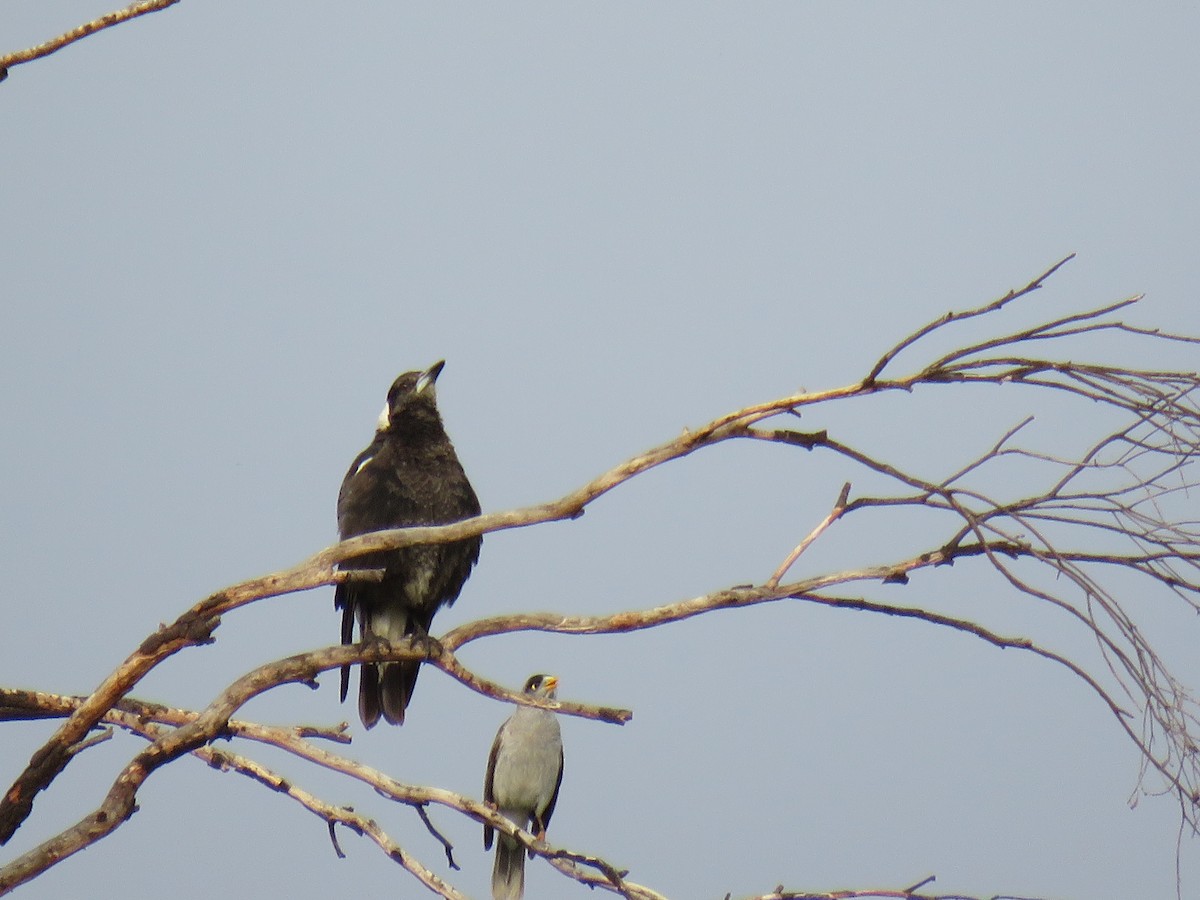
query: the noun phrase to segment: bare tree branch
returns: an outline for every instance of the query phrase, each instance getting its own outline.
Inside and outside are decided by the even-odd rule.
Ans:
[[[629,897],[656,900],[661,896],[651,890],[623,882],[623,874],[601,858],[547,845],[485,804],[448,791],[405,784],[375,769],[320,748],[306,740],[305,733],[340,734],[342,729],[280,728],[225,718],[225,711],[241,705],[264,690],[292,680],[302,680],[311,664],[327,670],[342,665],[330,653],[343,656],[354,648],[336,647],[275,662],[247,674],[223,693],[219,711],[212,706],[202,713],[171,709],[130,698],[104,716],[104,721],[150,740],[153,744],[127,765],[102,806],[93,815],[0,870],[0,895],[57,863],[59,853],[75,853],[119,827],[123,819],[101,834],[94,823],[107,823],[106,809],[131,809],[137,788],[151,770],[165,764],[164,753],[174,757],[190,753],[217,769],[236,772],[291,797],[332,826],[342,825],[371,838],[383,851],[440,896],[456,898],[462,896],[393,841],[377,824],[345,808],[326,803],[246,756],[206,745],[219,737],[237,737],[273,746],[309,762],[365,783],[381,795],[412,807],[447,853],[453,869],[450,843],[432,826],[425,809],[431,803],[448,807],[516,837],[536,855],[545,857],[563,873],[592,887],[602,887]],[[46,716],[65,716],[83,700],[45,693],[6,690],[0,696],[0,721],[5,709],[21,713],[36,709]],[[204,744],[187,751],[198,729],[204,732]],[[115,792],[129,795],[113,803]],[[181,738],[179,733],[187,728],[194,734]],[[597,870],[597,874],[580,869],[582,865]],[[499,690],[516,698],[524,694]],[[152,767],[145,761],[158,759]]]
[[[153,634],[86,698],[0,690],[0,720],[68,717],[0,801],[0,839],[7,840],[29,816],[35,795],[48,786],[76,753],[103,738],[92,735],[97,726],[126,728],[152,741],[121,770],[98,810],[0,870],[0,894],[114,831],[130,815],[141,783],[159,767],[189,752],[287,793],[292,783],[243,756],[215,751],[209,743],[230,736],[277,746],[299,758],[369,784],[385,796],[414,808],[453,866],[452,848],[426,815],[427,804],[441,805],[513,836],[570,878],[632,899],[661,897],[601,858],[545,845],[477,801],[434,788],[406,785],[312,744],[309,737],[348,741],[342,728],[272,729],[230,718],[251,697],[288,682],[312,682],[319,672],[354,662],[421,659],[483,695],[620,725],[633,715],[629,710],[569,702],[539,703],[464,667],[455,654],[467,643],[526,630],[581,635],[622,633],[665,625],[713,611],[787,600],[908,618],[972,635],[997,647],[1026,652],[1064,667],[1100,698],[1142,755],[1142,791],[1173,793],[1185,823],[1196,827],[1200,787],[1200,707],[1138,627],[1136,608],[1110,585],[1110,574],[1132,575],[1200,611],[1200,522],[1178,511],[1189,491],[1200,489],[1194,464],[1200,453],[1200,375],[1027,355],[1027,350],[1104,331],[1156,342],[1194,343],[1198,339],[1125,324],[1111,317],[1138,304],[1135,297],[938,353],[903,376],[888,375],[900,355],[919,351],[928,337],[958,322],[994,313],[1037,291],[1065,259],[1025,286],[978,308],[945,315],[911,333],[881,355],[861,381],[839,388],[799,393],[737,410],[627,460],[556,501],[436,527],[399,529],[364,535],[327,548],[291,568],[229,587],[199,602]],[[233,682],[201,713],[146,704],[127,695],[149,671],[176,652],[211,642],[223,615],[251,602],[373,573],[341,574],[338,563],[365,553],[578,517],[592,501],[642,473],[706,447],[736,439],[773,443],[836,456],[883,488],[853,498],[848,481],[830,511],[763,582],[604,616],[520,614],[477,619],[434,639],[326,648],[264,664]],[[944,474],[899,465],[877,449],[851,444],[823,430],[800,433],[779,418],[855,398],[979,386],[1061,394],[1121,420],[1081,446],[1053,451],[1031,444],[1030,416],[1004,431],[983,451]],[[966,616],[865,595],[879,585],[901,585],[955,563],[980,565],[1006,593],[1049,608],[1094,642],[1096,659],[1066,655],[1036,636],[1009,636],[987,625],[985,607]],[[883,561],[867,546],[865,563],[839,571],[790,575],[809,548],[839,523],[838,531],[897,510],[920,511],[935,524],[913,537],[921,546]],[[334,828],[339,824],[368,836],[434,893],[457,895],[365,819],[296,790],[291,796]],[[920,897],[928,879],[906,890],[770,894],[765,897]],[[1013,460],[1028,468],[1017,494],[994,473]]]
[[[843,515],[846,510],[851,484],[847,482],[842,488],[831,512],[793,550],[766,582],[768,588],[776,587],[782,578],[795,563],[807,548],[813,544],[827,529]]]
[[[930,334],[951,324],[995,312],[1017,299],[1024,297],[1042,287],[1043,283],[1068,262],[1075,258],[1075,254],[1071,253],[1020,289],[1010,291],[1002,297],[983,306],[974,309],[958,312],[948,312],[943,316],[926,324],[903,339],[883,354],[863,380],[863,384],[873,384],[889,364],[907,348],[912,346]]]
[[[748,897],[744,900],[1041,900],[1039,898],[1010,895],[993,895],[987,898],[957,894],[928,894],[912,889],[888,889],[838,890],[816,893],[787,891],[781,886],[771,893]],[[923,881],[919,887],[933,880],[932,877]],[[726,900],[730,900],[731,895],[726,894]]]
[[[179,0],[142,0],[122,9],[106,14],[94,20],[79,26],[50,40],[31,48],[0,55],[0,82],[5,79],[11,66],[26,63],[49,55],[70,44],[103,30],[144,15],[165,9],[179,2]]]

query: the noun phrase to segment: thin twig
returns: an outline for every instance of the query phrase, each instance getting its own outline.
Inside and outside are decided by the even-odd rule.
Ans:
[[[427,804],[418,804],[414,807],[423,823],[431,835],[441,843],[444,849],[448,864],[451,869],[456,871],[460,869],[454,859],[453,852],[453,845],[433,824],[428,814],[427,808]]]
[[[154,770],[186,753],[215,753],[209,742],[232,735],[263,742],[369,784],[424,816],[424,804],[439,803],[511,835],[576,879],[629,898],[657,897],[602,859],[546,846],[479,802],[435,789],[403,784],[309,744],[300,729],[269,729],[229,718],[249,698],[290,681],[312,682],[318,672],[356,662],[409,659],[427,662],[485,696],[609,722],[628,721],[630,711],[561,701],[543,705],[463,667],[455,653],[468,642],[521,631],[608,635],[650,628],[719,610],[787,600],[910,618],[972,635],[997,647],[1024,651],[1064,667],[1102,699],[1141,754],[1144,776],[1155,771],[1179,802],[1184,821],[1196,825],[1200,780],[1200,708],[1141,632],[1131,607],[1105,586],[1105,571],[1132,572],[1200,607],[1200,523],[1165,512],[1200,485],[1193,462],[1200,456],[1200,375],[1024,356],[1026,347],[1105,330],[1190,343],[1196,339],[1130,327],[1106,317],[1136,302],[1138,297],[1002,334],[941,355],[904,377],[880,378],[896,357],[947,325],[999,310],[1039,288],[1065,259],[1026,286],[975,310],[949,314],[922,327],[884,353],[861,383],[789,396],[736,410],[624,462],[556,501],[437,527],[399,529],[364,535],[326,549],[290,569],[232,586],[201,601],[150,637],[87,698],[63,698],[31,692],[0,691],[0,719],[63,715],[68,718],[0,801],[0,837],[8,838],[28,815],[35,795],[53,780],[97,725],[132,716],[161,729],[119,776],[99,809],[0,871],[0,893],[109,834],[131,813],[139,787]],[[767,441],[836,456],[890,483],[893,491],[849,500],[848,483],[831,513],[801,542],[765,584],[726,589],[667,604],[604,616],[522,614],[481,619],[456,628],[436,641],[330,647],[266,664],[234,682],[200,714],[146,704],[126,696],[147,672],[178,651],[210,642],[223,615],[251,602],[354,577],[337,571],[338,563],[364,553],[459,539],[492,531],[578,517],[592,501],[648,470],[717,443],[738,439]],[[949,474],[924,474],[822,430],[804,433],[777,426],[778,418],[833,402],[881,394],[981,384],[1057,392],[1127,415],[1127,423],[1069,455],[1015,445],[1028,418]],[[1029,637],[1004,636],[978,617],[970,619],[857,594],[875,584],[907,583],[911,576],[970,559],[986,564],[1017,595],[1055,610],[1094,639],[1102,663],[1089,667]],[[920,509],[942,521],[944,532],[904,558],[781,583],[795,560],[835,522],[895,509]],[[1002,459],[1033,467],[1034,488],[1019,496],[1001,496],[987,482]],[[309,732],[335,741],[348,739],[344,727]],[[897,896],[896,892],[839,892],[836,896]],[[370,834],[345,810],[345,827]]]
[[[1011,290],[1004,296],[980,307],[959,312],[948,312],[943,316],[926,324],[899,342],[882,355],[864,379],[863,384],[874,384],[886,367],[903,351],[930,334],[952,323],[962,321],[995,312],[1012,302],[1037,290],[1060,268],[1076,256],[1074,252],[1059,261],[1019,290]]]
[[[835,522],[842,516],[846,508],[851,485],[848,481],[843,487],[830,513],[794,549],[766,582],[766,587],[773,588],[778,585],[781,579],[809,546]]]

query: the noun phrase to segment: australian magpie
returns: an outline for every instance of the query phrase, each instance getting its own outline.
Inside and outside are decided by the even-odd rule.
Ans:
[[[380,530],[408,526],[444,524],[479,515],[480,505],[444,429],[436,403],[435,383],[445,363],[441,360],[423,372],[402,373],[392,385],[372,442],[352,463],[339,492],[337,509],[341,539]],[[381,582],[345,582],[335,589],[335,608],[342,609],[341,643],[353,643],[353,622],[357,619],[362,641],[381,638],[391,641],[427,635],[436,611],[454,603],[478,558],[482,538],[475,537],[455,542],[412,546],[360,556],[342,563],[341,569],[383,569]],[[420,668],[419,661],[360,665],[359,715],[365,727],[373,727],[382,715],[390,724],[402,724]],[[348,694],[349,666],[341,668],[341,700]]]

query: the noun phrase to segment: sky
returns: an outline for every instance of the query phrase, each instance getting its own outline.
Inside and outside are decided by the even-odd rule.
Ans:
[[[552,500],[629,457],[729,411],[797,391],[852,384],[894,342],[944,311],[980,305],[1078,253],[1005,327],[1146,293],[1132,321],[1200,334],[1200,230],[1199,9],[1184,3],[364,3],[342,7],[192,2],[101,33],[11,73],[1,87],[0,565],[6,577],[0,685],[85,695],[156,627],[222,586],[294,564],[336,540],[336,491],[398,373],[447,359],[438,394],[445,422],[487,512]],[[936,874],[931,891],[1069,898],[1174,897],[1179,814],[1170,797],[1144,797],[1131,809],[1140,760],[1104,705],[1065,670],[946,630],[794,602],[712,615],[626,637],[503,636],[464,649],[464,663],[513,688],[535,671],[558,674],[561,697],[634,709],[626,727],[563,719],[566,771],[550,839],[609,860],[673,899],[909,885]],[[654,606],[764,578],[827,512],[848,473],[834,462],[798,449],[749,443],[716,447],[647,474],[598,501],[581,520],[487,536],[476,572],[435,633],[483,616],[525,611],[597,614]],[[186,758],[153,775],[139,796],[140,811],[112,836],[19,890],[19,897],[211,895],[214,876],[231,896],[429,895],[366,840],[343,834],[337,860],[322,822],[263,787]],[[1088,407],[1033,409],[1034,396],[995,405],[942,394],[898,397],[805,417],[930,475],[949,473],[1033,411],[1044,436],[1069,441],[1098,426]],[[346,752],[403,780],[479,795],[492,735],[511,709],[425,671],[404,728],[360,732]],[[195,709],[255,665],[338,641],[331,587],[261,602],[226,616],[213,645],[176,655],[139,685],[135,696]],[[487,896],[490,867],[475,823],[434,811],[464,870],[455,874],[412,812],[291,758],[237,745],[331,803],[352,804],[473,898]],[[913,579],[902,601],[956,611],[1085,657],[1092,649],[1069,624],[1015,596],[979,565]],[[5,862],[93,809],[140,742],[121,735],[73,761],[0,857]],[[109,9],[75,0],[9,0],[0,6],[0,52],[34,45]],[[1134,584],[1125,596],[1185,683],[1200,688],[1193,618]],[[291,685],[251,702],[241,716],[276,723],[353,720],[328,672],[317,692]],[[891,560],[923,524],[885,520],[813,554],[802,571]],[[39,723],[3,725],[0,779],[9,784],[54,727]],[[527,897],[586,897],[585,889],[531,861]],[[1185,835],[1178,851],[1185,896],[1200,888],[1200,843]],[[1131,358],[1195,369],[1194,358],[1134,344]]]

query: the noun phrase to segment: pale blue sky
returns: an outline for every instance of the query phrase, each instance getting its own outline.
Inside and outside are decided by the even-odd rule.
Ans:
[[[1187,3],[515,3],[215,4],[190,0],[14,70],[0,89],[4,163],[0,184],[0,419],[0,556],[8,597],[0,644],[0,684],[85,694],[158,624],[222,585],[292,564],[335,539],[335,493],[397,373],[447,358],[439,389],[446,423],[487,511],[549,500],[651,445],[744,404],[858,379],[883,348],[933,316],[999,296],[1074,250],[1080,255],[1028,307],[1054,314],[1147,292],[1135,320],[1200,334],[1199,11]],[[475,645],[464,661],[515,687],[532,671],[557,672],[563,697],[633,707],[626,728],[565,719],[566,773],[551,838],[606,858],[673,898],[739,897],[773,888],[903,887],[935,873],[937,891],[1077,898],[1173,897],[1178,810],[1165,798],[1127,808],[1139,760],[1103,705],[1059,668],[924,625],[780,603],[620,639],[514,636]],[[530,609],[589,614],[655,605],[765,577],[834,500],[846,472],[820,456],[761,444],[721,447],[653,473],[602,500],[580,521],[487,537],[477,572],[436,632],[479,616]],[[426,895],[368,842],[343,834],[348,860],[334,858],[324,825],[281,796],[185,759],[152,777],[130,824],[19,892],[19,897],[211,895],[214,876],[231,896]],[[479,794],[491,735],[509,712],[428,671],[403,729],[376,728],[347,752],[400,778]],[[196,706],[255,664],[337,641],[338,621],[330,588],[262,603],[227,616],[215,645],[178,656],[138,688],[146,699]],[[917,396],[811,418],[934,475],[952,470],[1024,416],[1023,407],[952,411]],[[948,607],[1085,654],[1089,644],[962,565],[913,582],[903,600]],[[73,762],[0,860],[92,810],[137,742],[123,736]],[[292,760],[253,752],[328,801],[356,805],[443,875],[443,853],[412,814]],[[0,8],[0,51],[31,45],[107,10],[102,2],[8,0]],[[333,722],[353,716],[327,675],[319,692],[285,688],[246,709],[267,722]],[[465,871],[452,876],[470,896],[485,896],[490,867],[477,826],[435,811]],[[1200,686],[1192,618],[1173,619],[1156,598],[1153,618],[1181,676]],[[4,726],[0,778],[7,785],[53,726]],[[889,560],[887,528],[828,550],[831,562]],[[528,897],[588,896],[538,862],[530,863]],[[1199,845],[1184,839],[1185,897],[1200,885]],[[1088,423],[1050,418],[1038,426],[1069,435]]]

